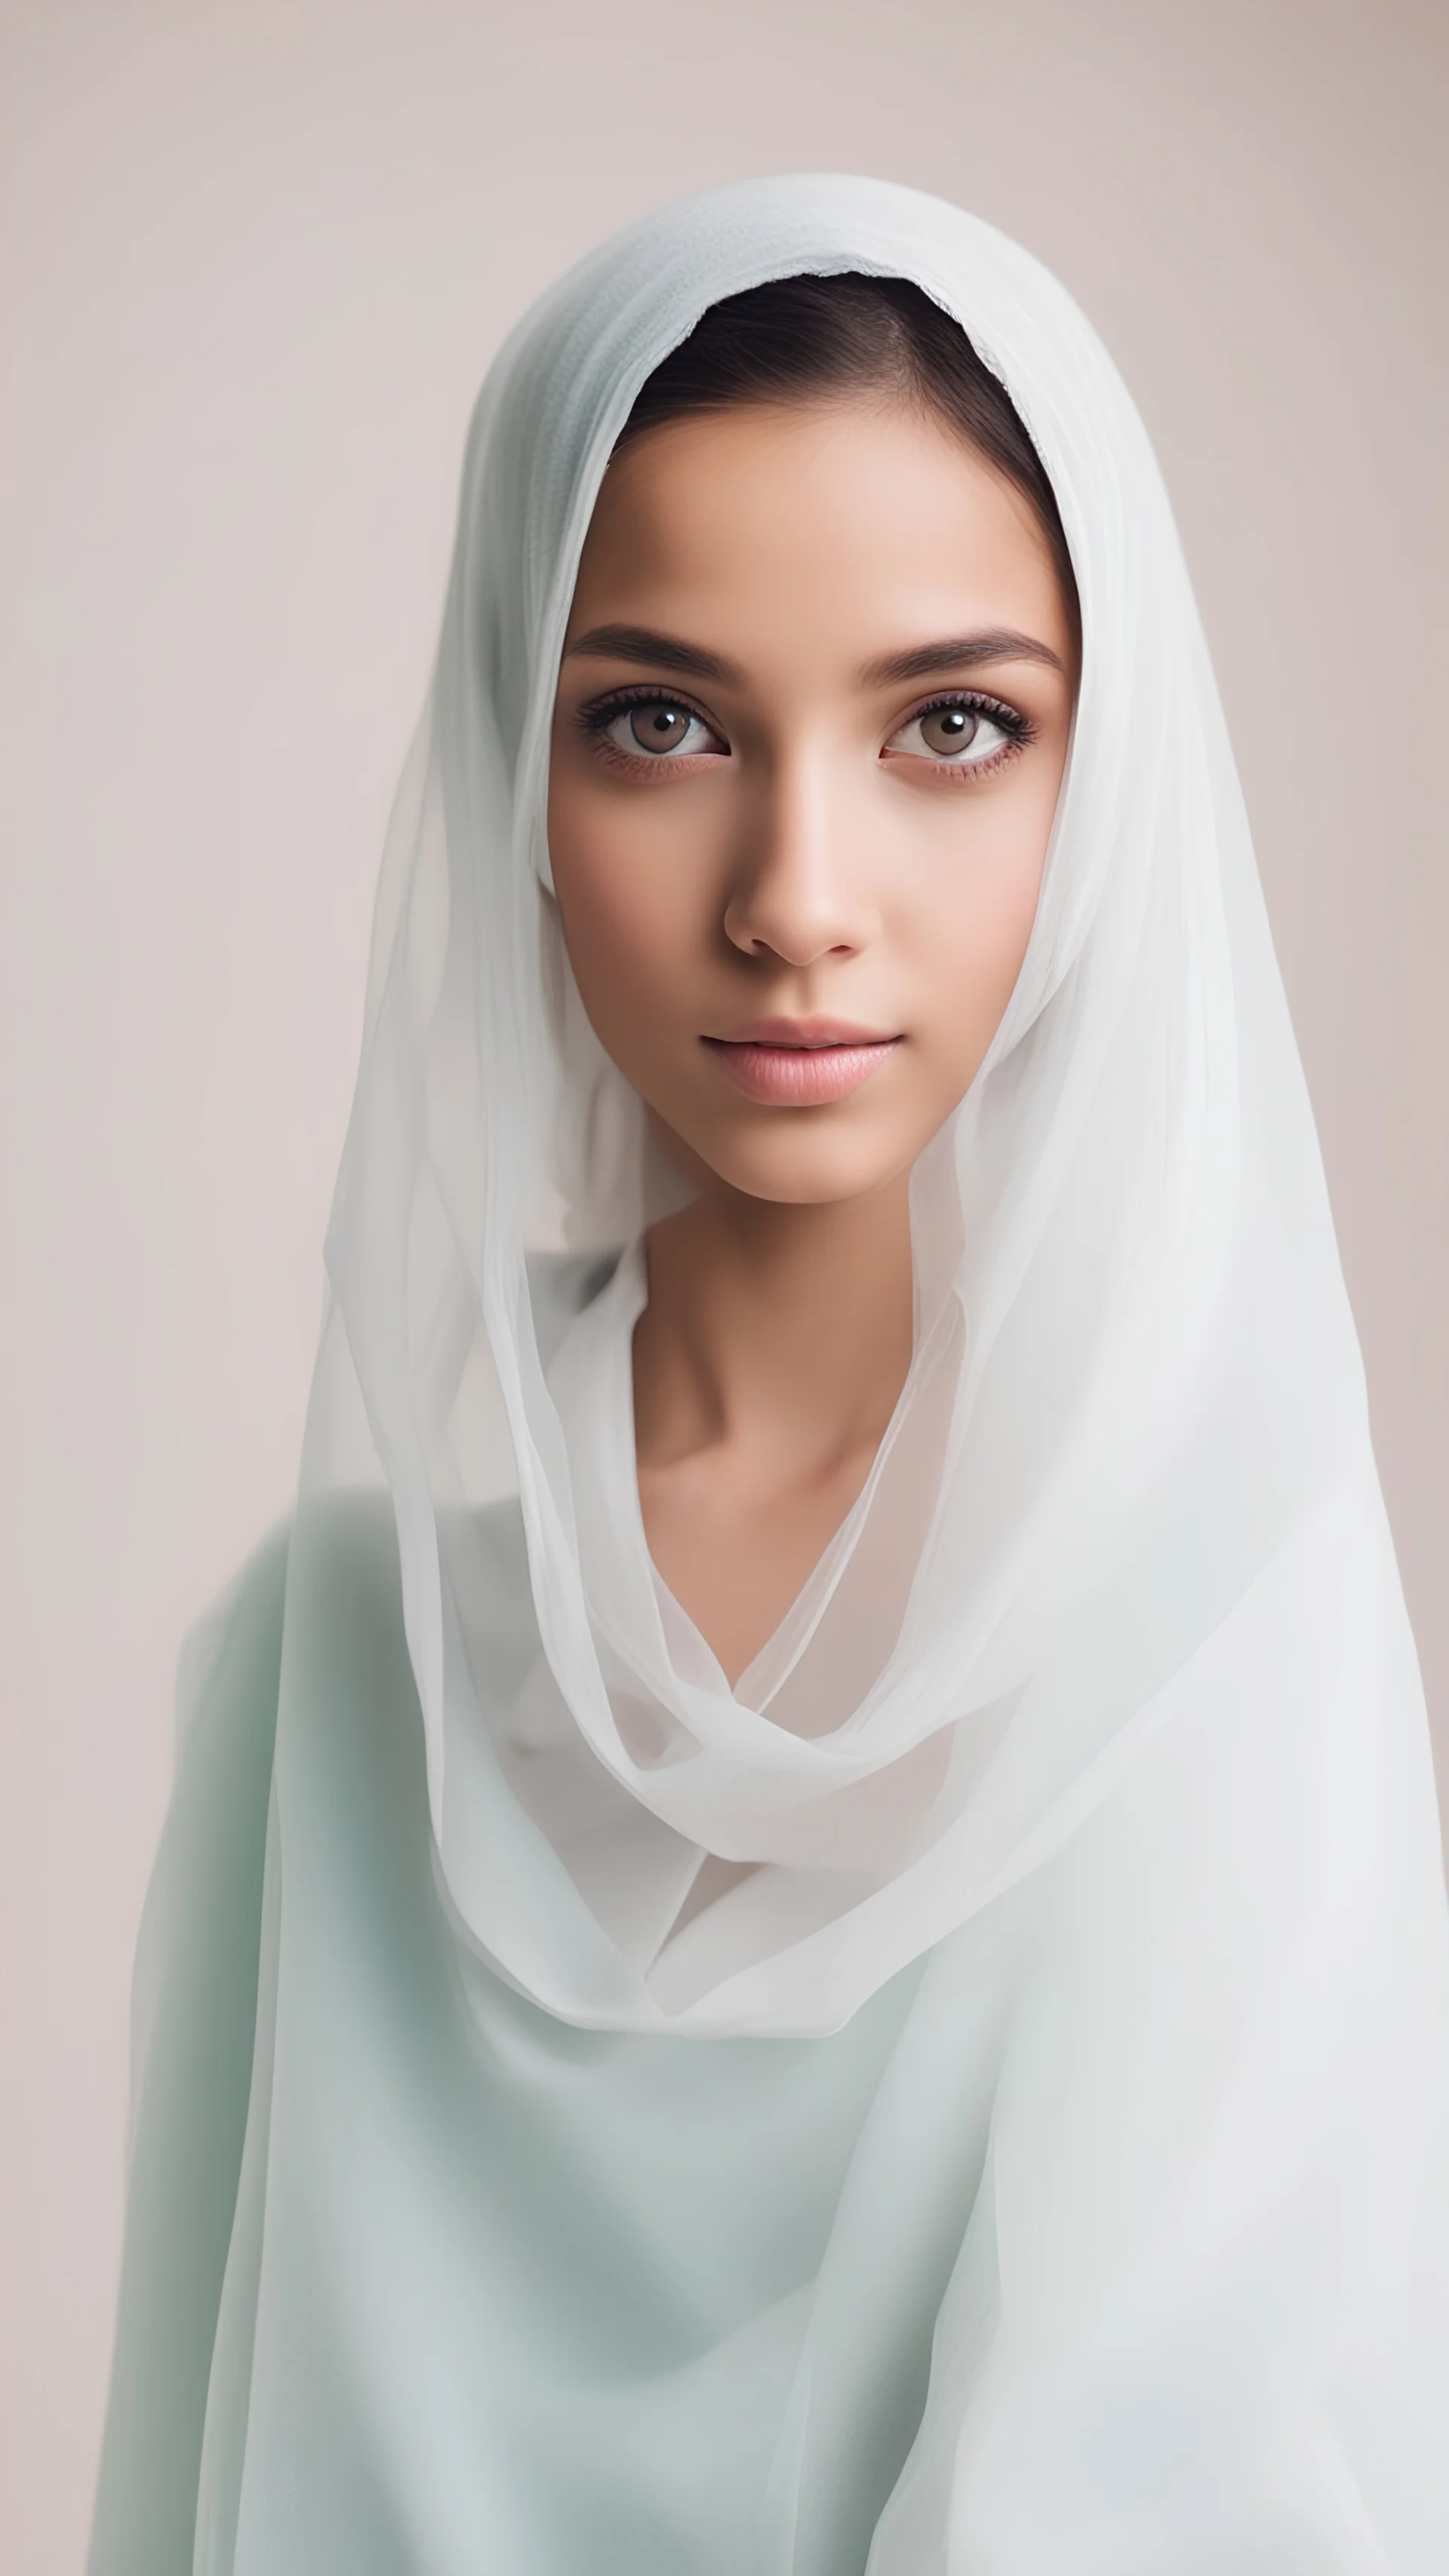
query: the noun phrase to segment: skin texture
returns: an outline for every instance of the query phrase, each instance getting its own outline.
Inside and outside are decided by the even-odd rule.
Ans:
[[[653,1560],[734,1681],[771,1635],[859,1491],[901,1390],[911,1352],[910,1167],[969,1085],[1004,1011],[1027,945],[1067,750],[1077,668],[1075,625],[1044,535],[1024,498],[931,413],[886,396],[735,409],[663,426],[626,448],[606,475],[581,559],[557,690],[549,791],[549,849],[567,949],[588,1016],[697,1195],[647,1237],[649,1300],[633,1344],[639,1492]],[[801,1052],[824,1019],[876,1041],[869,1054]],[[907,675],[874,666],[948,640],[959,649]],[[682,670],[645,633],[714,659],[716,671]],[[763,1020],[788,1047],[731,1045]],[[798,1085],[839,1088],[842,1097],[798,1100]]]

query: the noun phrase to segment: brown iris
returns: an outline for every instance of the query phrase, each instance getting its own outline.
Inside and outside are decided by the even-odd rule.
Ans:
[[[629,729],[641,749],[656,752],[673,750],[683,740],[693,719],[690,711],[664,700],[639,704],[630,712]]]
[[[978,730],[979,718],[973,710],[959,705],[947,705],[928,710],[919,719],[922,739],[932,751],[948,756],[970,746]]]

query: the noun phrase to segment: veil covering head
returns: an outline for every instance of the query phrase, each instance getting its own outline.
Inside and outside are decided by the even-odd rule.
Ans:
[[[1295,1544],[1325,1548],[1344,1509],[1378,1513],[1361,1378],[1308,1105],[1263,913],[1237,780],[1171,514],[1144,430],[1106,353],[1065,292],[1029,255],[962,211],[882,182],[799,177],[726,188],[673,207],[604,245],[525,315],[491,368],[469,436],[454,561],[433,691],[392,824],[378,909],[363,1059],[326,1252],[335,1297],[318,1368],[301,1503],[351,1477],[386,1480],[395,1514],[441,1881],[462,1938],[550,2013],[601,2027],[747,2033],[824,2032],[1068,1837],[1190,1685],[1195,1659]],[[611,449],[643,380],[715,300],[783,275],[844,269],[910,278],[958,320],[1023,417],[1057,495],[1080,594],[1084,657],[1074,737],[1029,953],[988,1059],[912,1178],[917,1330],[910,1374],[867,1487],[771,1645],[734,1688],[649,1568],[617,1361],[631,1281],[613,1287],[615,1332],[553,1354],[606,1265],[561,1256],[629,1247],[662,1199],[641,1108],[586,1026],[549,894],[545,788],[553,691],[581,544]],[[542,1661],[521,1687],[499,1645],[498,1569],[479,1524],[510,1501],[520,1510]],[[1403,1624],[1381,1537],[1345,1589],[1310,1557],[1280,1615],[1315,1632],[1369,1592]],[[1258,1647],[1245,1646],[1220,1693],[1262,1707],[1255,1761],[1295,1760]],[[674,1920],[704,1853],[741,1866],[740,1883],[682,1932]]]
[[[606,244],[526,314],[492,366],[472,425],[438,666],[387,839],[357,1089],[327,1241],[329,1290],[294,1515],[281,1546],[196,1642],[186,1751],[138,1952],[136,2122],[122,2315],[90,2576],[444,2576],[483,2565],[529,2576],[1063,2576],[1440,2576],[1449,2562],[1449,1938],[1424,1706],[1379,1489],[1319,1158],[1222,718],[1167,501],[1141,424],[1107,356],[1063,289],[986,224],[898,186],[821,176],[752,182],[673,205]],[[905,1387],[863,1491],[776,1633],[733,1686],[649,1561],[635,1476],[629,1348],[646,1289],[639,1237],[672,1186],[579,1005],[550,893],[544,793],[554,687],[580,547],[613,443],[646,376],[717,299],[812,270],[910,278],[957,320],[1018,407],[1056,493],[1081,600],[1081,694],[1038,909],[1020,978],[981,1071],[911,1174],[915,1341]],[[723,1892],[688,1903],[707,1855]]]

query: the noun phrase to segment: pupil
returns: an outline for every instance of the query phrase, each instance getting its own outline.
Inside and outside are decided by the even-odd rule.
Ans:
[[[964,729],[966,721],[965,711],[958,709],[941,710],[939,721],[943,730],[948,733],[959,733]]]
[[[679,721],[677,710],[661,708],[656,711],[653,721],[654,730],[658,733],[665,734],[673,731]]]

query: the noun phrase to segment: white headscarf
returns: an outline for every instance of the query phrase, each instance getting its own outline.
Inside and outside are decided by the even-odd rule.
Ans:
[[[127,2278],[92,2576],[453,2576],[460,2568],[678,2576],[1441,2576],[1449,2561],[1449,1943],[1424,1709],[1369,1444],[1361,1368],[1233,765],[1169,508],[1138,416],[1082,315],[1029,256],[956,209],[877,182],[804,177],[747,184],[672,206],[603,247],[525,317],[490,371],[469,443],[454,569],[433,692],[388,839],[359,1082],[327,1247],[332,1286],[287,1548],[214,1629],[142,1946],[139,2121]],[[773,277],[845,269],[909,277],[957,317],[1022,414],[1057,494],[1081,598],[1084,667],[1069,763],[1026,964],[982,1070],[912,1176],[916,1333],[908,1381],[866,1488],[790,1613],[735,1689],[648,1561],[634,1472],[629,1354],[654,1191],[641,1110],[585,1026],[549,897],[544,794],[550,710],[579,549],[612,443],[644,378],[713,301]],[[679,1922],[704,1854],[737,1865],[728,1891]]]
[[[1171,515],[1143,428],[1106,354],[1064,291],[1024,252],[958,210],[882,182],[795,177],[722,189],[670,208],[604,246],[526,315],[490,370],[469,441],[453,575],[432,698],[389,838],[362,1066],[327,1251],[337,1301],[320,1362],[303,1497],[351,1468],[332,1432],[361,1400],[397,1515],[410,1646],[425,1718],[433,1826],[458,1921],[501,1971],[558,2016],[615,2028],[820,2032],[1069,1837],[1173,1708],[1206,1644],[1299,1547],[1310,1558],[1279,1614],[1271,1666],[1246,1642],[1218,1685],[1234,1712],[1255,1709],[1254,1778],[1302,1756],[1281,1705],[1281,1672],[1371,1607],[1400,1642],[1375,1689],[1377,1722],[1422,1728],[1388,1551],[1359,1546],[1348,1574],[1319,1565],[1335,1512],[1379,1513],[1359,1366],[1309,1110],[1269,941],[1236,777]],[[734,1691],[648,1567],[626,1407],[603,1330],[548,1383],[557,1300],[586,1293],[548,1245],[631,1245],[651,1204],[643,1112],[585,1027],[550,901],[544,814],[551,701],[580,548],[610,449],[643,380],[713,301],[773,277],[850,269],[910,277],[959,320],[1024,417],[1057,495],[1082,599],[1081,701],[1039,909],[1023,971],[981,1072],[914,1176],[917,1334],[910,1376],[866,1491],[773,1643]],[[546,1670],[522,1716],[498,1668],[497,1605],[477,1574],[476,1513],[517,1495]],[[703,1851],[754,1867],[686,1941],[668,1930]],[[645,1869],[655,1900],[620,1952],[610,1895]],[[517,1788],[544,1736],[572,1777],[524,1802]],[[638,1302],[628,1264],[611,1294],[615,1359]],[[559,1870],[571,1805],[591,1847]],[[1424,1781],[1405,1828],[1423,1836]]]

